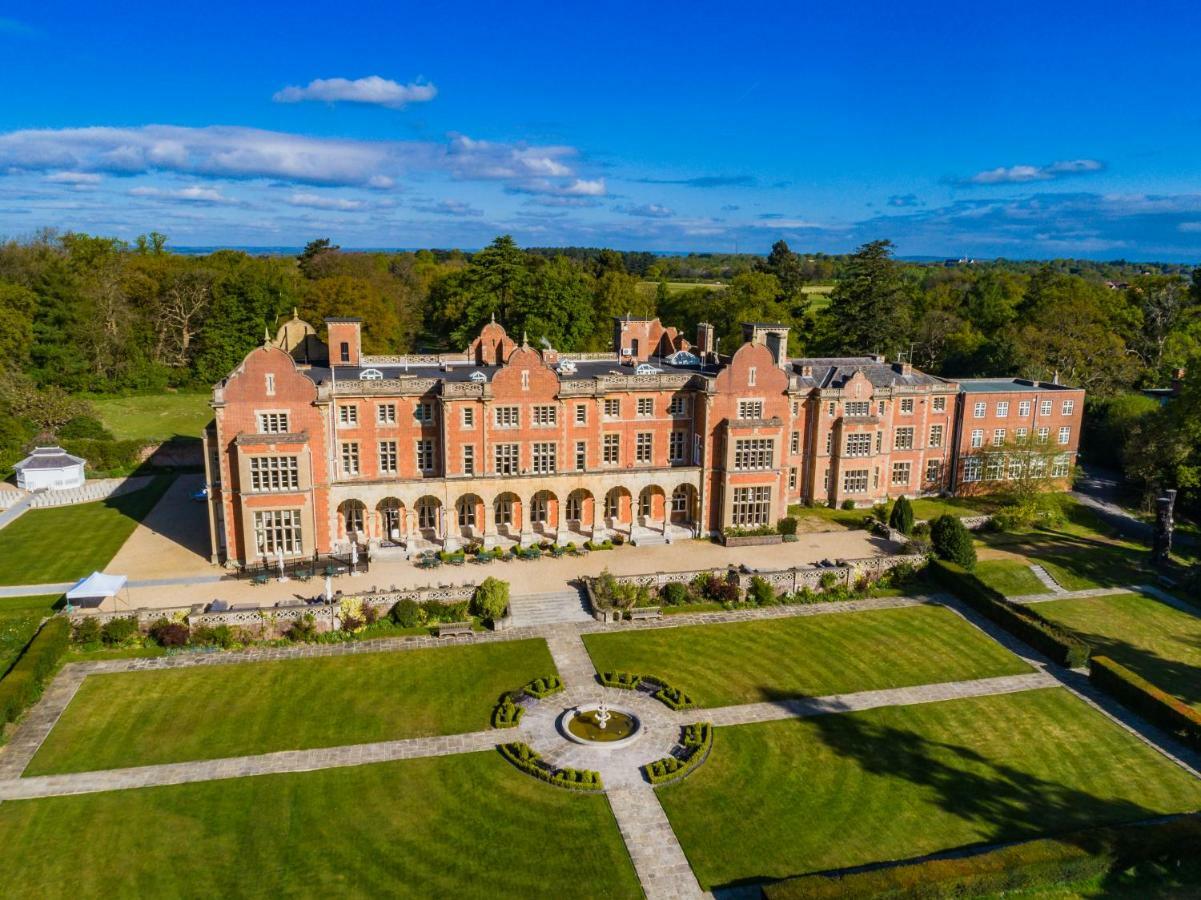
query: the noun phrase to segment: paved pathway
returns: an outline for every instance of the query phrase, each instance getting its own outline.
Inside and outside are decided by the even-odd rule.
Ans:
[[[1141,590],[1136,586],[1128,587],[1093,588],[1070,591],[1061,588],[1055,592],[1015,596],[1006,598],[1012,602],[1023,604],[1030,604],[1058,600],[1075,599],[1124,594]]]
[[[451,755],[492,749],[497,745],[499,732],[490,730],[463,734],[263,754],[258,755],[89,772],[10,779],[0,782],[0,801],[88,793],[283,773],[304,772],[414,758]]]
[[[10,506],[0,512],[0,530],[18,518],[29,509],[37,493],[26,493]]]
[[[800,698],[771,702],[756,703],[689,712],[688,721],[705,720],[717,726],[733,726],[791,718],[860,711],[888,706],[903,706],[1018,692],[1056,686],[1060,683],[1045,670],[1026,674],[932,684],[812,698]]]
[[[85,667],[67,665],[44,691],[38,703],[26,715],[10,740],[0,751],[0,781],[18,778],[24,770],[54,726],[82,683],[88,671]]]
[[[648,900],[665,900],[669,898],[695,898],[704,896],[653,788],[644,783],[607,791],[612,810]]]

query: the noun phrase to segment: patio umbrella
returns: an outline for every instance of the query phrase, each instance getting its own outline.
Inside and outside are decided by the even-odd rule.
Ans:
[[[278,545],[277,548],[277,557],[279,573],[279,579],[281,582],[286,580],[285,569],[285,557],[282,545]]]
[[[358,560],[357,542],[352,542],[350,550],[350,556],[351,574],[355,574],[355,570]]]
[[[332,585],[332,577],[327,574],[325,578],[325,599],[327,603],[331,602],[333,594]]]

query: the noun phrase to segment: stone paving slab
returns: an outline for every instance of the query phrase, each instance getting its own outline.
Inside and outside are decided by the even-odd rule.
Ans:
[[[258,755],[89,772],[0,780],[0,801],[98,792],[273,774],[303,772],[423,757],[454,755],[494,748],[502,732],[491,730],[480,732],[304,750],[282,751]]]
[[[1012,693],[1048,687],[1058,687],[1060,683],[1044,670],[1031,673],[974,680],[940,683],[811,698],[804,698],[680,712],[675,715],[690,721],[709,721],[716,726],[731,726],[836,713],[853,712],[889,706],[903,706]]]
[[[649,785],[641,784],[607,791],[610,805],[648,900],[677,900],[702,897],[703,893],[654,791]]]
[[[27,713],[11,739],[0,751],[0,781],[18,778],[55,725],[83,682],[86,673],[81,669],[63,670],[44,691],[38,703]]]
[[[1059,600],[1109,596],[1137,592],[1144,589],[1136,586],[1124,587],[1094,588],[1071,591],[1061,589],[1055,592],[1016,596],[1007,598],[1012,602],[1023,604],[1029,604]]]

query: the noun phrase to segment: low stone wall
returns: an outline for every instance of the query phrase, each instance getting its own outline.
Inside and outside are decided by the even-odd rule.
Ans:
[[[727,535],[723,532],[720,537],[724,547],[738,547],[768,545],[781,543],[783,539],[781,534],[759,535]]]
[[[923,554],[898,554],[840,561],[836,566],[808,566],[777,570],[745,571],[732,567],[666,573],[662,572],[635,575],[613,576],[618,583],[645,586],[657,590],[670,583],[689,583],[699,575],[736,581],[741,591],[746,592],[755,576],[764,579],[779,593],[795,593],[804,588],[820,593],[823,589],[821,583],[826,573],[834,573],[836,577],[835,587],[854,587],[862,576],[874,581],[886,572],[900,565],[921,566],[927,559]],[[592,578],[584,578],[585,592],[594,616],[598,621],[616,621],[620,616],[615,617],[612,610],[599,609],[594,601]]]
[[[31,508],[48,508],[100,501],[133,492],[149,485],[154,476],[133,476],[125,478],[87,480],[81,487],[62,490],[49,490],[35,493],[30,504]]]
[[[248,630],[260,637],[280,636],[295,622],[307,615],[312,615],[318,632],[340,629],[340,605],[342,601],[358,599],[366,607],[373,607],[384,617],[399,600],[410,599],[420,603],[431,601],[448,604],[470,601],[477,587],[472,583],[458,586],[426,587],[399,590],[373,591],[336,596],[331,604],[308,604],[302,601],[284,601],[279,605],[260,607],[242,603],[228,610],[212,612],[205,611],[209,604],[160,608],[144,608],[102,612],[86,609],[75,609],[70,614],[71,619],[96,618],[103,624],[113,619],[135,617],[143,631],[159,620],[186,620],[190,626],[226,626]]]

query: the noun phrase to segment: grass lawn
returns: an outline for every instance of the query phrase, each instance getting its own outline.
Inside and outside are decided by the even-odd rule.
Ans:
[[[40,596],[0,599],[0,676],[4,675],[15,661],[34,634],[43,618],[50,615],[62,595],[55,594]]]
[[[825,526],[832,524],[838,527],[856,529],[863,527],[864,519],[872,515],[873,511],[868,507],[846,510],[821,506],[808,507],[801,505],[791,505],[788,514],[801,520],[801,531],[836,530]],[[986,498],[917,498],[911,500],[916,520],[932,520],[943,514],[949,514],[960,517],[986,514],[992,508]]]
[[[1064,508],[1067,519],[1061,526],[1002,533],[980,533],[980,545],[1023,555],[1031,561],[1043,565],[1051,576],[1068,590],[1081,590],[1099,587],[1127,586],[1145,582],[1150,575],[1145,567],[1149,557],[1149,549],[1141,543],[1120,538],[1091,509],[1070,501],[1065,501]]]
[[[89,401],[103,424],[117,439],[136,439],[152,441],[165,441],[177,436],[199,441],[204,428],[212,418],[212,410],[208,405],[211,398],[208,393],[164,393],[162,394],[94,399]]]
[[[576,795],[521,774],[492,751],[316,771],[5,803],[0,806],[0,865],[8,898],[151,897],[621,897],[641,897],[637,879],[604,795]]]
[[[55,583],[73,581],[104,568],[132,533],[139,521],[150,511],[170,485],[171,477],[159,476],[147,487],[119,497],[92,503],[27,511],[0,532],[0,585]]]
[[[984,583],[1008,597],[1047,593],[1048,589],[1034,574],[1028,565],[1010,560],[983,560],[978,562],[973,571]]]
[[[1057,600],[1037,604],[1033,609],[1075,632],[1096,648],[1098,654],[1111,657],[1201,712],[1201,612],[1196,615],[1181,611],[1141,594],[1126,594],[1080,599]]]
[[[545,641],[538,639],[466,646],[244,663],[88,676],[24,774],[30,775],[104,769],[467,732],[489,728],[490,711],[501,693],[556,671]]]
[[[598,671],[628,671],[659,675],[694,697],[701,706],[713,707],[804,696],[817,696],[1029,672],[1029,666],[948,610],[940,607],[922,606],[896,609],[812,615],[762,621],[587,634],[583,638]]]
[[[703,887],[721,886],[740,879],[776,878],[879,861],[903,859],[964,845],[1011,840],[1201,808],[1201,783],[1064,690],[1051,688],[1023,693],[716,729],[714,750],[705,765],[684,782],[658,790],[663,806]]]

